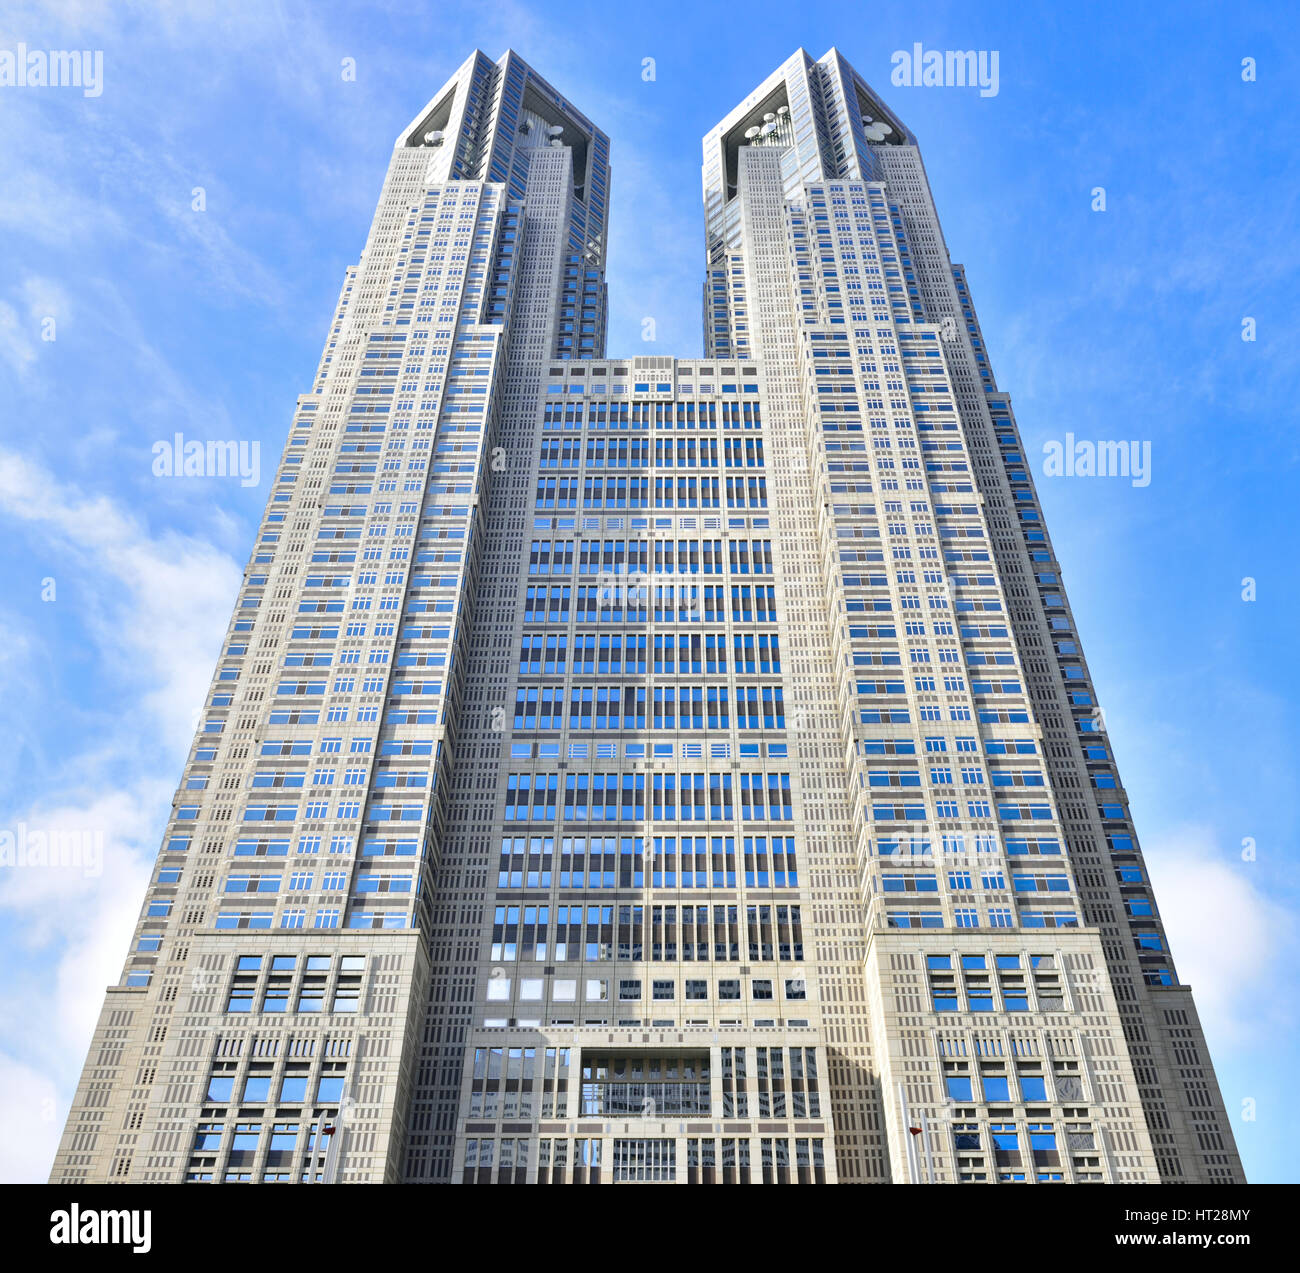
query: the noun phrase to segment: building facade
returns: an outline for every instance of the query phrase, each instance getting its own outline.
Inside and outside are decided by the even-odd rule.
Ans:
[[[815,60],[799,50],[704,138],[705,359],[605,356],[609,139],[517,56],[472,56],[398,139],[365,251],[345,279],[314,385],[301,396],[121,981],[110,988],[52,1174],[56,1182],[798,1183],[1229,1182],[1244,1178],[1190,993],[1177,979],[1009,401],[994,379],[962,269],[949,261],[915,138],[836,51]]]

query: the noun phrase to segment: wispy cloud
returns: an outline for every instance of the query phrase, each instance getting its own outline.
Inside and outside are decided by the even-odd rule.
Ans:
[[[1261,890],[1256,862],[1241,860],[1241,845],[1224,846],[1209,827],[1191,824],[1148,838],[1144,850],[1153,885],[1181,980],[1192,987],[1205,1033],[1222,1051],[1254,1049],[1294,1029],[1300,977],[1296,972],[1297,940],[1289,911]],[[1289,994],[1277,980],[1279,973],[1289,981]]]
[[[0,873],[0,912],[5,916],[2,952],[10,973],[0,998],[0,1068],[11,1081],[0,1083],[0,1124],[8,1127],[0,1171],[7,1180],[44,1176],[106,984],[118,975],[174,784],[159,775],[175,768],[190,739],[241,573],[234,561],[206,543],[166,531],[156,535],[105,495],[86,495],[12,452],[0,452],[0,524],[36,533],[66,569],[64,605],[81,606],[83,630],[91,637],[98,697],[105,708],[117,697],[122,709],[104,713],[102,730],[91,739],[65,747],[49,790],[12,795],[0,823],[6,831],[74,832],[93,836],[103,859],[99,870],[87,873],[83,863],[66,867],[13,866]],[[11,694],[35,653],[33,635],[21,630],[0,670],[10,749],[23,751],[26,736],[44,729],[29,693]],[[23,1144],[14,1143],[13,1129],[22,1128]]]
[[[37,526],[51,544],[62,548],[81,566],[90,585],[96,608],[90,624],[102,657],[121,672],[137,676],[146,668],[151,685],[142,696],[145,709],[164,726],[167,743],[187,744],[192,734],[195,717],[242,573],[234,561],[208,543],[167,531],[155,538],[139,522],[104,495],[88,496],[63,484],[36,465],[11,452],[0,452],[0,515]]]

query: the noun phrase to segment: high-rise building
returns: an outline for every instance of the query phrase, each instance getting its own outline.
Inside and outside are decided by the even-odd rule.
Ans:
[[[759,1182],[1237,1182],[1243,1175],[1189,989],[1178,982],[1007,394],[995,382],[962,268],[949,261],[915,138],[840,55],[797,52],[705,137],[703,169],[707,241],[704,359],[605,356],[609,139],[519,58],[472,56],[398,139],[365,251],[347,273],[316,378],[298,406],[120,983],[110,988],[53,1172],[55,1181]]]

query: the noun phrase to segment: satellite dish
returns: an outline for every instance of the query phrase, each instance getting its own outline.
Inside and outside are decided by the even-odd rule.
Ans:
[[[552,137],[559,137],[564,131],[563,126],[556,125],[550,127],[548,130],[548,134]]]
[[[789,114],[789,106],[780,106],[777,111],[777,115],[783,117]]]
[[[752,139],[758,136],[761,130],[756,126],[753,126],[746,130],[745,135],[746,139]]]
[[[424,136],[424,140],[427,145],[432,146],[437,146],[441,144],[445,135],[440,131],[429,131]]]
[[[763,117],[765,122],[770,122],[775,120],[775,114],[772,112],[767,112]]]

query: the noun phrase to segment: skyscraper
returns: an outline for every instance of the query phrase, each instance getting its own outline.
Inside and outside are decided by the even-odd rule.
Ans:
[[[398,138],[365,251],[346,276],[314,384],[301,396],[121,980],[109,990],[52,1175],[57,1182],[1226,1182],[1243,1176],[1189,990],[1178,982],[1007,396],[995,383],[962,268],[949,261],[914,137],[840,55],[796,53],[704,138],[705,359],[605,357],[609,139],[517,56],[472,56]]]

